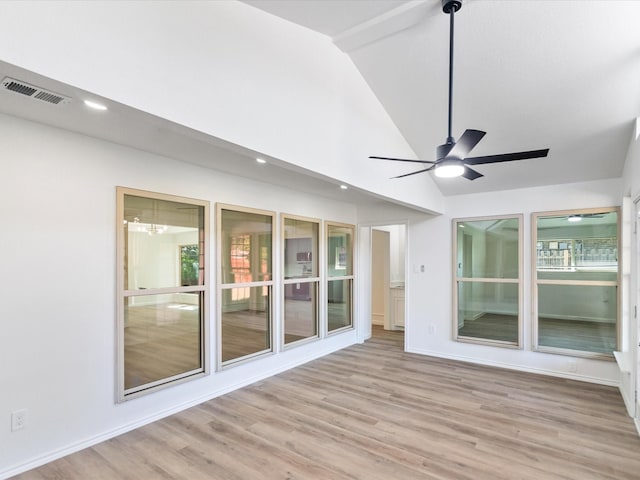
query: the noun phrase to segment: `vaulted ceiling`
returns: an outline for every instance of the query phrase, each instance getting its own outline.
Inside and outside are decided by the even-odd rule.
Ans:
[[[464,0],[462,8],[455,16],[455,42],[452,134],[457,138],[467,127],[488,132],[471,154],[477,156],[545,148],[550,148],[549,157],[476,167],[485,176],[473,181],[460,178],[435,180],[444,195],[480,192],[620,177],[640,107],[640,1]],[[348,54],[420,159],[435,160],[435,147],[445,142],[447,134],[447,110],[449,17],[442,12],[441,0],[244,0],[247,4],[330,37],[338,47]],[[397,175],[412,171],[412,165],[397,163]],[[393,151],[372,151],[370,155],[395,156]]]

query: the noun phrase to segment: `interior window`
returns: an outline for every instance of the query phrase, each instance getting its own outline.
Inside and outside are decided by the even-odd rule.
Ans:
[[[540,351],[573,355],[610,357],[617,348],[619,253],[619,210],[615,208],[537,213],[533,215],[535,256],[534,291],[536,314],[536,327],[534,333],[534,347]]]
[[[317,301],[320,281],[318,265],[319,237],[319,221],[287,216],[283,216],[284,248],[283,255],[284,262],[283,277],[284,302],[283,306],[284,318],[283,326],[284,346],[294,344],[304,340],[318,337],[318,306]]]
[[[353,264],[354,226],[346,225],[327,223],[327,250],[326,254],[327,264],[327,320],[329,333],[339,330],[352,327],[353,323],[352,297],[353,293]]]
[[[205,346],[205,308],[207,292],[206,280],[206,219],[208,215],[208,202],[119,188],[118,193],[119,230],[118,241],[118,291],[121,305],[118,310],[118,389],[120,401],[177,382],[205,374],[207,353]]]
[[[219,230],[221,250],[221,314],[221,359],[222,366],[272,351],[273,347],[272,337],[271,302],[273,282],[272,273],[273,213],[219,205],[218,209],[220,222]]]
[[[455,262],[454,328],[456,340],[462,341],[520,348],[522,340],[521,315],[521,274],[522,270],[521,237],[521,216],[500,216],[468,219],[458,219],[453,222],[454,233],[453,235]]]

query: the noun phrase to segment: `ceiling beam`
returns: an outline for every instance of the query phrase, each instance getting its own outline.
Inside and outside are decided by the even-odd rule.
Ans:
[[[385,13],[353,27],[339,34],[332,38],[335,45],[346,53],[348,53],[381,39],[411,27],[419,23],[426,17],[440,13],[440,9],[438,5],[424,0],[412,0],[397,7]]]

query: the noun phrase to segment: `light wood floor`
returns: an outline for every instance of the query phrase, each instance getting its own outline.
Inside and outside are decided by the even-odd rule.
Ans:
[[[222,479],[227,480],[252,479],[336,479],[397,480],[401,479],[536,480],[546,479],[609,480],[640,479],[640,441],[616,388],[402,353],[402,332],[385,332],[374,326],[374,338],[208,402],[16,477],[21,480],[64,479]]]

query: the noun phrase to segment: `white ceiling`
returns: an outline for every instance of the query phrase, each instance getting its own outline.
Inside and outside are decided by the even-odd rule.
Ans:
[[[457,138],[467,127],[486,131],[487,135],[473,151],[472,156],[549,148],[549,157],[475,167],[486,176],[473,181],[460,178],[435,180],[444,195],[461,194],[619,177],[640,108],[640,1],[484,0],[466,0],[455,18],[453,136]],[[442,12],[441,0],[245,0],[248,4],[331,37],[339,48],[347,52],[420,159],[434,160],[436,146],[445,142],[447,134],[447,102],[449,17]],[[397,163],[397,174],[413,171],[410,165]],[[371,151],[371,155],[394,156],[394,152]]]
[[[470,181],[461,178],[435,180],[444,195],[461,194],[620,177],[635,118],[640,116],[640,1],[464,0],[462,9],[456,16],[456,32],[453,134],[456,138],[468,127],[489,132],[471,154],[477,156],[550,147],[549,158],[476,167],[485,177]],[[441,9],[441,0],[246,0],[249,4],[332,37],[337,47],[347,52],[418,156],[428,160],[433,160],[435,147],[446,140],[447,118],[448,19]],[[234,174],[325,196],[355,203],[385,202],[376,193],[339,189],[339,181],[271,158],[268,169],[255,164],[254,152],[122,105],[114,105],[109,115],[92,115],[89,119],[83,106],[74,101],[63,109],[0,89],[0,112],[18,116]],[[85,98],[89,93],[0,61],[0,80],[7,75],[74,98]],[[396,175],[412,171],[410,164],[392,163]],[[395,156],[396,152],[371,151],[370,155]]]

